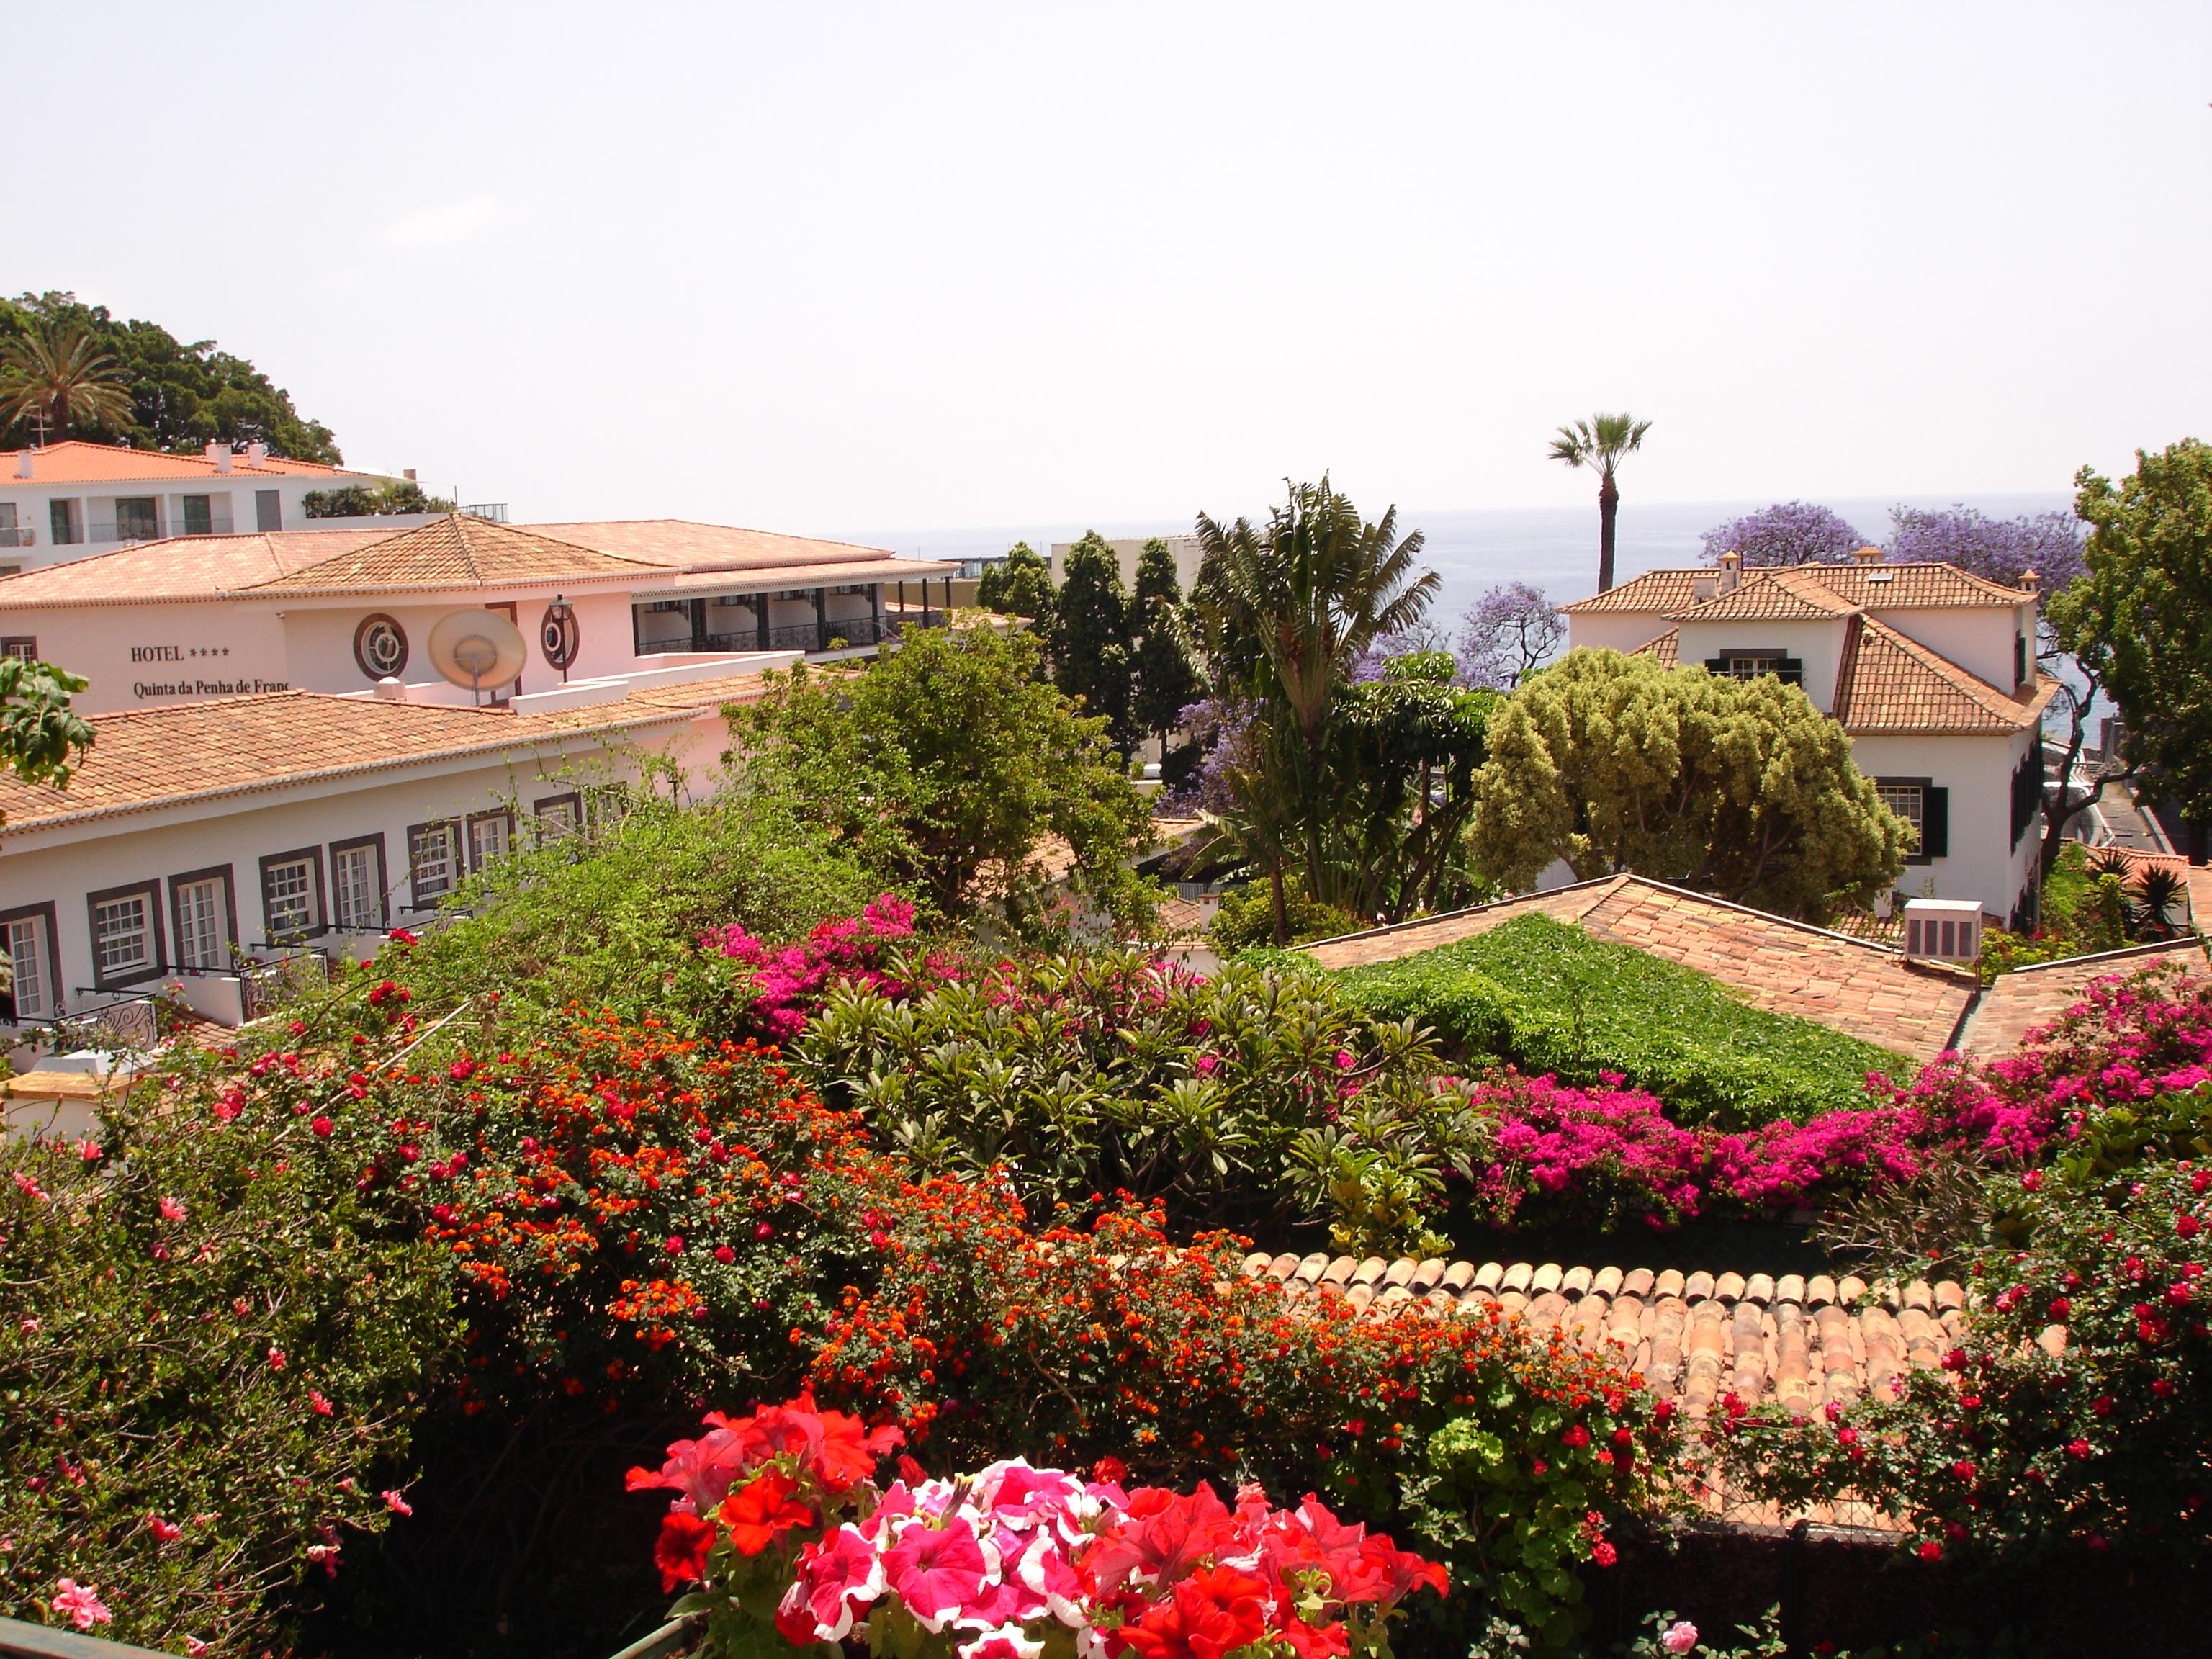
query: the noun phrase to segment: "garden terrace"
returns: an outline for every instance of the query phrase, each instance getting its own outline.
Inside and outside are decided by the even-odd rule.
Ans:
[[[1966,1293],[1954,1280],[1871,1285],[1856,1276],[1741,1274],[1514,1263],[1336,1258],[1320,1252],[1308,1256],[1252,1255],[1243,1262],[1246,1276],[1273,1278],[1297,1303],[1333,1296],[1377,1317],[1410,1304],[1442,1312],[1478,1313],[1494,1306],[1542,1331],[1558,1330],[1584,1353],[1615,1346],[1660,1399],[1672,1399],[1692,1419],[1703,1419],[1725,1392],[1750,1406],[1772,1398],[1799,1416],[1830,1404],[1846,1406],[1867,1395],[1892,1399],[1908,1370],[1935,1370],[1961,1336]],[[2051,1352],[2063,1348],[2064,1330],[2054,1325],[2041,1339]]]
[[[1740,993],[1751,1006],[1803,1018],[1923,1062],[1951,1047],[1978,986],[1972,972],[1936,963],[1907,961],[1893,949],[1626,873],[1302,946],[1320,966],[1333,970],[1390,962],[1479,936],[1525,915],[1540,915],[1706,975]]]
[[[2193,937],[2022,967],[1999,975],[1981,998],[1969,1017],[1958,1045],[1961,1052],[1980,1059],[1996,1058],[2016,1049],[2031,1030],[2055,1020],[2081,999],[2093,980],[2170,963],[2187,970],[2202,970],[2208,965],[2203,939]]]

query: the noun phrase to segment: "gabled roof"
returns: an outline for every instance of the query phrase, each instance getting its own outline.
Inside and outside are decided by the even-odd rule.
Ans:
[[[1832,620],[1850,615],[1854,608],[1811,576],[1792,568],[1749,572],[1734,592],[1699,603],[1693,602],[1668,618],[1674,621],[1784,620]]]
[[[1569,615],[1619,612],[1667,614],[1689,605],[1692,599],[1692,583],[1699,578],[1712,579],[1717,573],[1709,567],[1692,569],[1662,569],[1648,572],[1607,591],[1561,607]]]
[[[1744,570],[1736,591],[1698,602],[1693,586],[1700,578],[1711,582],[1720,573],[1712,567],[1655,570],[1607,592],[1561,608],[1569,614],[1654,613],[1681,621],[1692,614],[1718,620],[1732,614],[1714,608],[1739,603],[1784,605],[1787,602],[1773,596],[1756,602],[1744,599],[1753,587],[1784,579],[1786,588],[1807,605],[1876,610],[2018,605],[2038,597],[2027,590],[2010,588],[1945,563],[1872,562],[1757,568]],[[1778,610],[1741,611],[1743,616],[1765,617],[1814,613]]]
[[[2007,732],[2023,730],[2036,725],[2058,683],[2040,674],[2034,691],[2021,698],[2008,694],[1868,615],[1852,617],[1840,658],[1832,712],[1838,722],[1851,734]]]
[[[0,579],[0,611],[21,608],[185,602],[231,598],[238,589],[264,582],[383,538],[389,532],[371,528],[341,529],[171,538],[137,544]]]
[[[1893,949],[1631,874],[1624,874],[1298,947],[1324,968],[1335,969],[1395,960],[1478,935],[1531,912],[1706,974],[1766,1012],[1797,1016],[1924,1062],[1948,1046],[1978,985],[1975,974],[1938,963],[1907,961]]]
[[[1679,665],[1679,629],[1672,629],[1630,653],[1633,656],[1650,656],[1669,668]]]
[[[658,568],[636,559],[619,557],[523,529],[459,513],[379,539],[250,586],[244,591],[258,597],[394,593],[648,576]]]
[[[372,478],[380,476],[322,464],[268,455],[254,466],[242,450],[234,453],[230,472],[225,473],[203,454],[177,454],[70,439],[32,450],[30,477],[18,476],[24,451],[0,451],[0,485],[76,483],[164,480],[201,482],[228,477],[252,478],[270,475],[308,475],[334,478]]]
[[[63,790],[0,774],[0,838],[48,827],[465,756],[557,745],[590,734],[674,724],[702,710],[751,699],[763,689],[758,673],[638,689],[617,701],[548,714],[519,715],[499,708],[406,702],[300,691],[273,692],[94,716],[95,742]]]
[[[2039,597],[2027,590],[2010,588],[1947,563],[1933,562],[1826,564],[1796,568],[1845,604],[1870,610],[1966,607],[1982,608],[2019,605]]]

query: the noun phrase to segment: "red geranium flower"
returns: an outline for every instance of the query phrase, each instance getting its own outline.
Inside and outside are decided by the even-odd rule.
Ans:
[[[742,1556],[756,1556],[776,1542],[783,1534],[812,1523],[816,1518],[810,1506],[791,1501],[798,1483],[780,1474],[769,1472],[726,1498],[716,1512],[729,1528],[733,1545]]]
[[[683,1583],[695,1582],[705,1575],[708,1553],[715,1541],[715,1528],[702,1518],[688,1512],[672,1511],[664,1517],[653,1554],[662,1577],[664,1592],[672,1592]]]

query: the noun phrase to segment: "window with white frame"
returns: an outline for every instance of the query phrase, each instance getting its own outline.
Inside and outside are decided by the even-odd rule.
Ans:
[[[573,836],[579,829],[579,795],[570,793],[539,799],[534,803],[533,811],[536,821],[538,839],[542,845]]]
[[[217,873],[177,879],[172,884],[177,963],[181,968],[216,971],[228,965],[228,905],[225,878]]]
[[[267,937],[273,942],[297,939],[319,929],[317,856],[312,848],[264,859],[262,867],[264,911]]]
[[[52,982],[51,919],[44,913],[17,915],[6,924],[5,940],[10,958],[14,1019],[18,1024],[52,1018],[58,1011],[57,990]]]
[[[94,896],[90,902],[95,981],[102,985],[159,971],[154,889],[149,888]]]
[[[1875,788],[1881,803],[1909,826],[1911,833],[1911,851],[1917,853],[1919,849],[1923,830],[1925,795],[1923,786],[1915,782],[1878,781]]]
[[[386,926],[381,836],[336,845],[331,848],[331,869],[334,915],[339,929],[357,932],[379,930]]]
[[[468,821],[470,865],[471,871],[479,871],[507,853],[512,841],[512,819],[509,812],[502,811],[472,816]]]
[[[432,908],[458,886],[461,873],[458,826],[449,821],[414,826],[408,832],[410,869],[412,908],[418,910]]]

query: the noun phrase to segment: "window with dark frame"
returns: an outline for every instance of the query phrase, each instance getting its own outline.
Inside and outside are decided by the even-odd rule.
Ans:
[[[457,888],[461,876],[459,826],[450,820],[411,826],[407,832],[411,908],[418,911],[431,909]]]
[[[0,636],[0,656],[14,657],[27,661],[39,660],[37,636]]]
[[[468,820],[469,868],[472,872],[480,871],[506,854],[513,842],[513,817],[510,811],[503,810],[472,815]]]
[[[4,944],[13,971],[9,986],[0,995],[9,1024],[21,1024],[56,1018],[61,1012],[61,974],[56,940],[56,909],[51,902],[0,913],[0,944]]]
[[[386,926],[384,837],[380,834],[332,843],[330,848],[333,908],[337,927],[348,932],[382,931]]]
[[[533,805],[537,838],[543,844],[574,836],[580,828],[580,796],[574,791],[538,799]]]
[[[176,962],[180,969],[221,972],[231,965],[231,946],[235,939],[235,906],[231,887],[231,867],[224,865],[169,878],[171,921]]]
[[[1708,672],[1745,682],[1771,674],[1786,684],[1802,685],[1803,676],[1802,659],[1788,654],[1779,647],[1740,647],[1724,651],[1705,662]]]
[[[264,857],[260,864],[265,938],[272,944],[293,942],[323,930],[319,849],[309,848]]]
[[[158,975],[162,970],[162,942],[158,882],[88,894],[94,986],[102,989],[130,984]]]
[[[1908,865],[1927,865],[1937,857],[1948,856],[1948,788],[1933,785],[1931,779],[1878,777],[1874,780],[1879,799],[1907,824],[1911,833],[1911,843],[1905,860]]]

